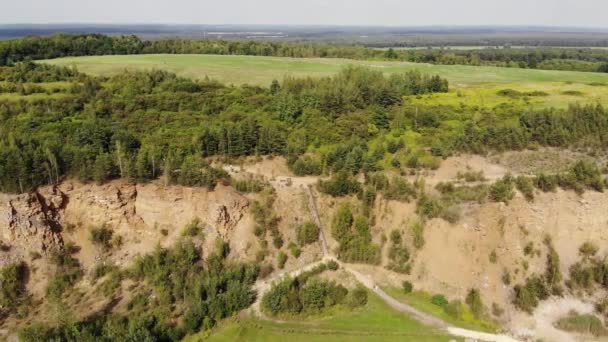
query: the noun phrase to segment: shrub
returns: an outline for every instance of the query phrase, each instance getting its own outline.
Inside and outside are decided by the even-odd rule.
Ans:
[[[420,249],[424,246],[425,242],[424,235],[424,226],[419,222],[417,222],[412,225],[413,243],[413,244],[416,249]]]
[[[464,182],[481,182],[486,180],[485,176],[483,171],[476,171],[468,170],[464,172],[459,171],[457,174],[457,179],[462,179],[466,181]]]
[[[450,316],[454,318],[461,318],[463,313],[463,306],[460,300],[454,300],[450,302],[443,305],[444,312]]]
[[[410,183],[405,179],[401,177],[393,177],[384,190],[384,194],[387,200],[393,200],[409,202],[412,199],[416,197],[416,188]]]
[[[497,255],[495,250],[494,250],[490,253],[489,257],[489,261],[494,264],[495,263],[497,262]]]
[[[287,247],[290,251],[293,257],[297,259],[301,254],[301,250],[295,243],[291,242],[290,242]]]
[[[599,249],[594,243],[590,242],[587,241],[580,246],[579,250],[579,254],[585,258],[590,258],[596,255]]]
[[[10,309],[14,309],[26,294],[25,282],[26,278],[27,266],[23,263],[14,263],[4,266],[0,271],[0,306]]]
[[[328,194],[334,197],[342,197],[351,194],[358,193],[361,189],[361,185],[354,179],[345,171],[340,171],[329,180],[325,181],[319,181],[319,190],[324,193]]]
[[[608,330],[604,326],[603,322],[598,318],[591,314],[579,314],[575,312],[571,312],[568,316],[560,319],[556,324],[557,327],[563,330],[571,332],[591,334],[596,337],[608,336]]]
[[[484,310],[484,306],[478,289],[470,289],[468,293],[465,301],[469,307],[476,318],[478,318],[483,314]]]
[[[319,237],[320,230],[318,226],[313,222],[307,222],[297,227],[297,237],[298,243],[302,246],[304,246],[318,241]]]
[[[491,199],[496,202],[502,202],[507,203],[514,198],[513,184],[513,180],[510,176],[506,176],[502,179],[497,181],[490,187],[489,194]]]
[[[242,180],[237,180],[235,184],[235,188],[238,192],[245,193],[258,193],[264,190],[264,189],[267,185],[266,183],[260,180],[256,179],[244,179]]]
[[[98,227],[92,227],[90,230],[90,238],[93,243],[101,247],[102,249],[107,250],[111,248],[111,242],[113,231],[104,224]]]
[[[517,189],[521,192],[528,201],[533,201],[534,199],[534,182],[530,178],[523,176],[518,176],[515,180],[515,184]]]
[[[301,156],[292,163],[289,164],[290,169],[296,176],[319,175],[322,173],[322,166],[320,162],[310,156]]]
[[[438,294],[431,296],[431,303],[438,306],[443,307],[448,304],[448,300],[446,299],[444,295]]]
[[[442,214],[444,210],[444,206],[438,198],[432,197],[424,193],[418,200],[416,212],[422,217],[428,219],[438,218]]]
[[[368,300],[368,293],[366,289],[362,286],[360,285],[355,288],[356,289],[351,290],[348,296],[347,302],[350,307],[358,307],[366,305]]]
[[[537,188],[544,192],[553,192],[557,189],[558,183],[558,179],[556,176],[550,175],[546,175],[542,173],[537,176],[536,177],[534,181]]]
[[[339,268],[339,264],[335,261],[334,260],[330,260],[328,261],[327,261],[325,265],[326,265],[327,269],[334,271],[338,269]]]
[[[340,206],[333,220],[332,227],[332,237],[339,242],[338,257],[342,260],[349,262],[359,262],[371,264],[378,264],[381,258],[380,247],[372,243],[371,235],[369,231],[369,225],[366,218],[362,217],[358,217],[354,219],[349,205],[346,203]]]
[[[412,283],[408,281],[404,281],[402,284],[402,288],[404,293],[407,294],[411,293],[413,290],[413,285]]]
[[[532,313],[533,309],[537,306],[540,300],[548,299],[550,293],[543,279],[536,275],[534,275],[527,279],[525,285],[517,285],[514,287],[515,297],[513,301],[513,304],[520,309],[529,313]]]
[[[184,236],[194,237],[200,234],[201,234],[202,230],[201,226],[201,222],[199,218],[195,218],[186,226],[183,233],[181,234]]]
[[[277,256],[277,265],[279,269],[283,269],[287,261],[288,257],[283,251],[279,251],[278,255]]]
[[[286,314],[293,315],[303,313],[318,312],[324,309],[344,302],[348,296],[347,304],[356,303],[355,299],[360,300],[360,294],[350,295],[348,290],[342,286],[326,280],[323,280],[312,276],[322,272],[326,269],[326,265],[321,265],[316,269],[306,272],[295,278],[286,278],[272,286],[262,299],[262,308],[271,315]]]

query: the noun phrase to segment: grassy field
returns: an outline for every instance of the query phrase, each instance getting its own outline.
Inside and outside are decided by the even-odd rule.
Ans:
[[[59,65],[76,65],[81,71],[98,75],[108,75],[120,73],[126,69],[163,69],[173,71],[180,75],[193,78],[203,78],[207,76],[224,82],[238,84],[246,83],[251,84],[268,85],[274,79],[280,79],[287,74],[298,76],[325,76],[338,72],[344,65],[364,65],[381,70],[388,74],[416,69],[426,73],[438,74],[449,79],[453,84],[470,85],[485,83],[546,82],[603,83],[608,84],[608,74],[580,72],[536,70],[529,69],[448,65],[437,65],[417,63],[397,62],[365,61],[338,59],[306,58],[300,59],[290,58],[242,56],[192,55],[131,55],[129,56],[94,56],[62,58],[43,62]]]
[[[301,77],[320,77],[335,74],[347,65],[362,65],[381,70],[387,74],[416,70],[426,73],[438,74],[451,81],[451,93],[419,97],[415,100],[425,103],[490,107],[507,103],[536,107],[546,107],[550,106],[563,107],[572,102],[608,104],[608,74],[581,72],[522,69],[479,66],[441,65],[400,62],[363,61],[339,59],[306,58],[302,59],[271,57],[200,55],[131,55],[129,56],[93,56],[64,58],[40,62],[66,66],[74,65],[84,72],[96,75],[113,75],[129,70],[144,70],[159,69],[168,70],[182,76],[197,79],[208,77],[229,84],[247,84],[268,86],[274,78],[280,80],[286,75]],[[515,99],[498,96],[497,92],[503,89],[515,89],[521,91],[532,91],[536,90],[546,92],[548,96]],[[579,91],[578,95],[563,93],[571,90]]]
[[[406,295],[400,288],[384,288],[384,290],[393,297],[418,309],[439,318],[452,325],[463,328],[495,333],[497,329],[496,325],[490,322],[476,319],[467,307],[463,305],[463,313],[461,318],[455,318],[449,315],[440,307],[432,303],[431,300],[432,295],[428,293],[420,291],[415,291]]]
[[[202,341],[225,342],[245,341],[250,342],[260,341],[267,342],[281,341],[300,342],[312,342],[321,341],[325,342],[392,341],[454,341],[458,340],[430,327],[424,326],[387,306],[381,299],[374,295],[370,295],[368,304],[363,308],[348,312],[343,312],[323,319],[294,321],[283,323],[278,323],[248,319],[238,321],[232,320],[224,322],[209,336],[203,333],[184,339],[188,342]]]

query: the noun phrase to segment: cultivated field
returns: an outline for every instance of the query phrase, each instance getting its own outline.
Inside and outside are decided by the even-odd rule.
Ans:
[[[320,77],[335,74],[347,65],[362,65],[381,70],[387,74],[416,70],[426,73],[437,74],[450,80],[452,92],[445,94],[436,94],[429,97],[417,97],[418,101],[436,104],[494,106],[506,103],[529,105],[538,107],[553,106],[563,107],[572,102],[594,102],[608,104],[608,74],[584,72],[541,70],[479,66],[439,65],[399,62],[365,61],[338,59],[306,58],[301,59],[273,57],[199,55],[130,55],[128,56],[105,56],[73,57],[42,61],[46,63],[77,66],[80,71],[96,75],[114,75],[129,70],[140,70],[161,69],[174,72],[181,76],[198,79],[208,77],[229,84],[247,84],[267,86],[274,79],[281,80],[286,74],[298,77]],[[502,89],[515,89],[521,91],[543,91],[547,96],[514,99],[496,95]]]

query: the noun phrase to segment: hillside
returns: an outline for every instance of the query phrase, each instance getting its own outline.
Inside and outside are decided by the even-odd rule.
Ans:
[[[252,202],[260,198],[256,195],[241,195],[230,187],[219,186],[213,191],[153,184],[136,184],[115,181],[103,186],[66,182],[55,188],[45,187],[31,195],[5,196],[1,207],[9,210],[1,215],[9,220],[4,225],[3,240],[11,249],[3,254],[3,260],[30,259],[33,252],[45,254],[55,245],[73,243],[81,248],[75,255],[86,275],[76,286],[80,294],[67,302],[74,316],[86,315],[114,300],[117,312],[128,310],[126,306],[133,290],[123,285],[110,292],[112,296],[100,296],[99,287],[104,278],[92,283],[88,275],[101,263],[127,267],[137,256],[153,252],[157,245],[168,247],[178,240],[190,222],[197,218],[204,237],[203,251],[213,249],[211,244],[219,237],[229,242],[231,260],[254,260],[259,250],[253,228]],[[554,193],[538,194],[532,205],[519,193],[509,205],[497,203],[462,203],[463,218],[454,224],[438,219],[430,220],[424,228],[424,246],[419,249],[414,248],[407,228],[419,218],[414,204],[380,198],[373,209],[374,225],[371,229],[374,242],[383,247],[382,267],[352,265],[359,271],[369,275],[380,286],[387,289],[400,287],[403,280],[411,281],[416,289],[443,294],[448,298],[464,300],[468,288],[480,288],[484,303],[494,303],[507,311],[493,320],[519,326],[526,323],[510,321],[517,311],[512,305],[512,289],[501,281],[504,270],[511,272],[513,283],[521,282],[528,275],[544,272],[545,260],[542,241],[549,235],[560,256],[560,268],[566,275],[570,266],[578,260],[578,246],[588,241],[603,241],[604,210],[608,197],[600,193],[590,193],[580,196],[570,192],[560,191]],[[279,159],[251,164],[247,162],[241,167],[230,167],[236,179],[256,175],[269,181],[277,195],[271,210],[282,214],[278,229],[286,244],[297,241],[294,227],[312,218],[305,193],[307,184],[315,184],[315,178],[298,178],[285,171],[284,160]],[[500,173],[513,172],[507,166],[468,156],[447,159],[446,164],[426,177],[435,181],[454,181],[455,174],[477,167],[500,170],[491,177],[501,177]],[[396,273],[387,269],[389,244],[382,241],[394,229],[404,230],[406,242],[412,252],[412,270],[409,275]],[[32,261],[28,291],[35,297],[34,302],[44,299],[48,263],[44,258]],[[103,224],[111,228],[115,238],[120,236],[121,244],[104,254],[89,238],[90,228]],[[300,258],[289,257],[284,270],[294,270],[321,257],[320,247],[314,244],[303,249]],[[342,202],[317,193],[323,228],[331,227],[335,209]],[[53,319],[49,306],[32,307],[29,317]],[[270,245],[265,259],[273,264],[279,251]],[[528,256],[525,247],[530,243],[541,253],[537,256]],[[337,249],[337,243],[326,229],[330,250]],[[53,234],[55,225],[70,228]],[[8,328],[17,322],[10,320],[4,323]],[[494,251],[497,255],[494,262],[490,256]],[[461,325],[473,328],[466,320]]]
[[[341,54],[370,52],[366,49],[324,46],[307,51],[304,45],[169,40],[153,41],[95,35],[61,35],[41,39],[29,38],[0,45],[0,129],[0,334],[10,340],[106,341],[249,340],[269,339],[360,340],[413,339],[436,341],[467,339],[504,342],[533,340],[572,341],[607,338],[608,274],[604,237],[608,182],[608,112],[603,105],[608,79],[599,73],[511,68],[376,61],[359,54],[356,60],[334,58]],[[226,55],[146,55],[145,51],[175,49],[221,49]],[[235,56],[241,49],[255,49],[256,53],[330,55],[327,59]],[[97,53],[113,55],[78,57],[32,62],[29,57],[85,56]],[[581,49],[580,62],[596,57]],[[496,59],[521,55],[509,50]],[[83,64],[78,69],[68,65],[72,60]],[[216,80],[205,77],[207,71],[216,73]],[[222,84],[232,77],[237,84]]]

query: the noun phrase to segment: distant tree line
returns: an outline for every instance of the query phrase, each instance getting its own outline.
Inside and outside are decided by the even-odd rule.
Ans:
[[[21,61],[76,56],[146,54],[164,53],[169,54],[204,54],[294,57],[303,58],[308,57],[341,58],[368,60],[396,60],[440,64],[486,65],[540,69],[590,71],[608,72],[608,51],[602,49],[580,48],[554,48],[548,47],[526,48],[489,48],[469,50],[453,49],[390,49],[384,50],[349,44],[329,44],[313,42],[230,41],[218,40],[169,39],[153,40],[142,40],[136,36],[108,36],[97,34],[56,34],[48,37],[28,37],[19,39],[0,41],[0,65],[8,65]]]

